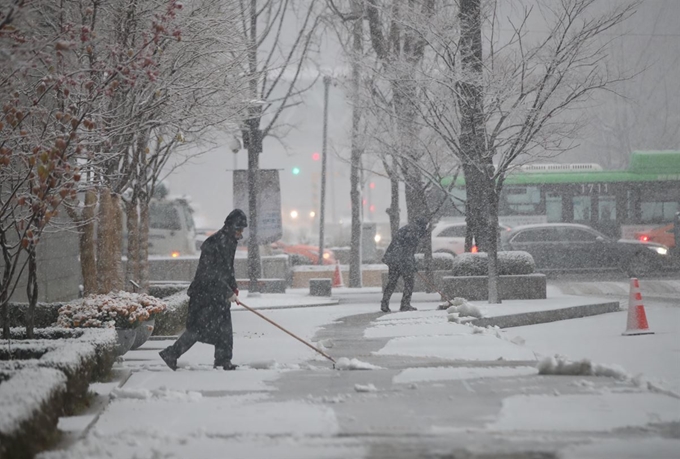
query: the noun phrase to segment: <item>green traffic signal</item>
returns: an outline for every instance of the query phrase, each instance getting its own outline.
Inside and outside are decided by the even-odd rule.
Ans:
[[[300,171],[300,168],[298,167],[293,167],[292,170],[293,175],[299,175]]]

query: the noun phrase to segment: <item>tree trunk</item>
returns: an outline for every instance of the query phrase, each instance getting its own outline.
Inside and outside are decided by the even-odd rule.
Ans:
[[[138,201],[134,192],[129,201],[125,202],[127,237],[127,258],[125,278],[125,286],[127,290],[131,288],[133,292],[137,289],[130,281],[139,284],[140,280],[138,276],[139,270],[139,256],[140,258],[139,243],[140,238],[139,229]]]
[[[3,248],[3,252],[4,264],[2,282],[0,286],[0,314],[2,315],[3,323],[3,339],[9,339],[10,335],[9,316],[9,308],[8,304],[9,300],[9,285],[11,273],[11,265],[10,260],[6,252],[7,242],[6,234],[4,231],[0,231],[0,244]]]
[[[399,181],[396,174],[397,166],[397,160],[393,157],[393,169],[394,173],[390,174],[390,190],[391,192],[390,207],[386,210],[389,217],[391,238],[394,238],[399,228],[400,222],[399,188]]]
[[[110,238],[110,230],[108,227],[112,224],[110,215],[111,201],[111,194],[109,188],[105,187],[100,190],[99,199],[96,252],[97,278],[97,288],[96,293],[101,294],[107,293],[111,290],[110,253],[111,249]]]
[[[359,171],[361,164],[362,149],[359,144],[359,127],[360,119],[359,100],[360,76],[358,60],[362,51],[362,20],[355,20],[353,27],[353,50],[352,73],[352,94],[353,104],[351,141],[350,186],[351,220],[350,256],[349,277],[349,288],[360,288],[362,283],[361,263],[362,265],[361,241],[362,223],[360,210],[362,206],[361,191],[359,176]]]
[[[121,253],[122,219],[119,196],[112,194],[109,188],[104,187],[100,193],[99,220],[97,235],[97,273],[98,293],[105,294],[121,288]]]
[[[491,304],[500,304],[502,301],[498,288],[498,234],[497,230],[498,226],[498,193],[493,187],[493,180],[489,179],[489,204],[490,210],[488,214],[488,228],[493,229],[489,240],[488,255],[488,302]]]
[[[248,259],[249,294],[259,292],[259,288],[258,281],[261,275],[261,267],[258,240],[257,201],[257,197],[259,193],[259,182],[258,178],[259,162],[259,153],[255,148],[254,143],[252,139],[248,149],[248,194],[249,212],[248,225],[249,235],[247,243],[248,249],[247,259]],[[260,134],[258,129],[251,129],[251,139]]]
[[[139,270],[137,274],[139,280],[140,292],[147,293],[149,288],[149,283],[150,277],[149,273],[148,252],[149,226],[149,199],[142,194],[139,204],[140,208],[139,243],[139,249],[138,266]]]
[[[488,180],[486,175],[488,166],[492,164],[492,157],[486,150],[486,134],[483,104],[482,79],[482,56],[480,0],[460,0],[459,15],[461,31],[460,41],[462,74],[464,79],[458,82],[458,103],[461,119],[460,147],[468,159],[463,163],[466,185],[466,220],[468,232],[472,234],[480,251],[488,251],[489,232],[496,233],[488,228]],[[466,250],[470,250],[471,236],[466,238]]]
[[[112,210],[113,224],[111,228],[111,236],[112,240],[111,245],[112,264],[111,268],[113,276],[113,290],[120,290],[124,289],[123,280],[122,261],[123,213],[123,208],[122,208],[120,195],[114,194],[112,197]]]
[[[474,243],[477,247],[478,251],[487,251],[487,239],[488,203],[485,198],[485,177],[474,164],[468,164],[463,166],[465,176],[466,190],[465,216],[467,229],[466,234],[466,244],[465,251],[469,253]],[[461,143],[464,141],[461,135]]]
[[[89,190],[85,192],[85,199],[82,217],[82,224],[79,230],[80,261],[83,284],[84,296],[98,292],[97,283],[97,269],[95,239],[95,210],[97,202],[97,195],[95,191]]]
[[[34,334],[35,312],[38,296],[37,265],[36,260],[35,245],[31,244],[28,249],[28,273],[27,284],[28,312],[25,325],[26,329],[26,335],[27,339],[34,339]]]

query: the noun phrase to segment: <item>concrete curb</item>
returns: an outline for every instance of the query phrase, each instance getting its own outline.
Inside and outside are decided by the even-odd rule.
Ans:
[[[476,319],[468,323],[481,327],[496,326],[502,328],[506,328],[544,323],[577,318],[619,311],[620,309],[618,301],[586,305],[582,305],[552,310],[538,311],[491,317]]]

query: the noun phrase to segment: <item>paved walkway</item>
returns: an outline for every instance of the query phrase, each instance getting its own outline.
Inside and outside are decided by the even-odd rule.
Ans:
[[[110,383],[92,385],[98,396],[91,410],[78,417],[61,419],[60,427],[66,434],[61,450],[44,455],[56,458],[100,457],[137,458],[165,457],[220,458],[429,458],[440,457],[482,458],[555,458],[606,457],[615,449],[624,452],[616,457],[673,457],[680,448],[680,398],[657,387],[644,385],[611,368],[590,364],[591,373],[575,371],[573,376],[538,375],[539,354],[497,328],[484,328],[448,322],[446,311],[438,310],[439,294],[414,294],[415,312],[383,314],[378,311],[380,289],[334,289],[332,299],[311,297],[302,289],[279,295],[243,296],[243,301],[335,357],[348,356],[350,368],[370,368],[365,371],[336,371],[330,362],[250,313],[234,307],[236,372],[212,370],[212,347],[198,344],[182,357],[178,372],[168,370],[156,353],[173,341],[153,340],[125,355],[115,367],[116,379]],[[580,316],[596,305],[619,303],[610,297],[574,297],[550,287],[548,300],[506,301],[499,305],[477,304],[488,319],[541,313],[548,320]]]

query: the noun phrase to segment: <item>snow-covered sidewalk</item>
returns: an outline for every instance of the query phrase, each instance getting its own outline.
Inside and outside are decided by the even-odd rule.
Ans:
[[[154,340],[127,354],[116,366],[118,381],[93,386],[102,400],[111,399],[103,410],[60,420],[60,428],[72,433],[73,442],[63,444],[67,449],[43,453],[40,458],[150,458],[154,457],[231,458],[321,458],[408,457],[461,450],[476,452],[550,451],[567,457],[606,456],[614,450],[626,457],[672,457],[680,448],[680,441],[663,433],[680,420],[680,400],[660,386],[646,384],[647,378],[630,376],[635,372],[615,366],[613,361],[546,360],[554,351],[565,352],[573,340],[590,340],[596,325],[559,334],[561,322],[502,330],[450,322],[446,311],[438,310],[439,295],[415,294],[416,312],[378,314],[379,293],[366,289],[367,302],[341,303],[348,293],[333,291],[341,304],[304,308],[305,291],[292,292],[279,299],[269,295],[242,299],[251,307],[272,309],[263,313],[300,337],[319,346],[336,359],[347,357],[366,363],[364,371],[333,370],[331,362],[246,310],[234,314],[236,372],[213,370],[212,346],[198,344],[180,359],[178,372],[168,370],[156,353],[172,341]],[[500,305],[476,304],[485,316],[537,308],[536,303],[518,304],[508,301]],[[593,299],[556,296],[542,303],[546,311],[561,305],[588,304]],[[602,342],[609,346],[619,337],[631,346],[637,338],[621,337],[623,323],[608,330]],[[622,319],[623,312],[570,321]],[[652,335],[645,350],[652,353],[657,335]],[[608,355],[595,350],[577,358]],[[569,366],[571,376],[554,374]],[[680,331],[672,327],[666,331],[677,338]]]

